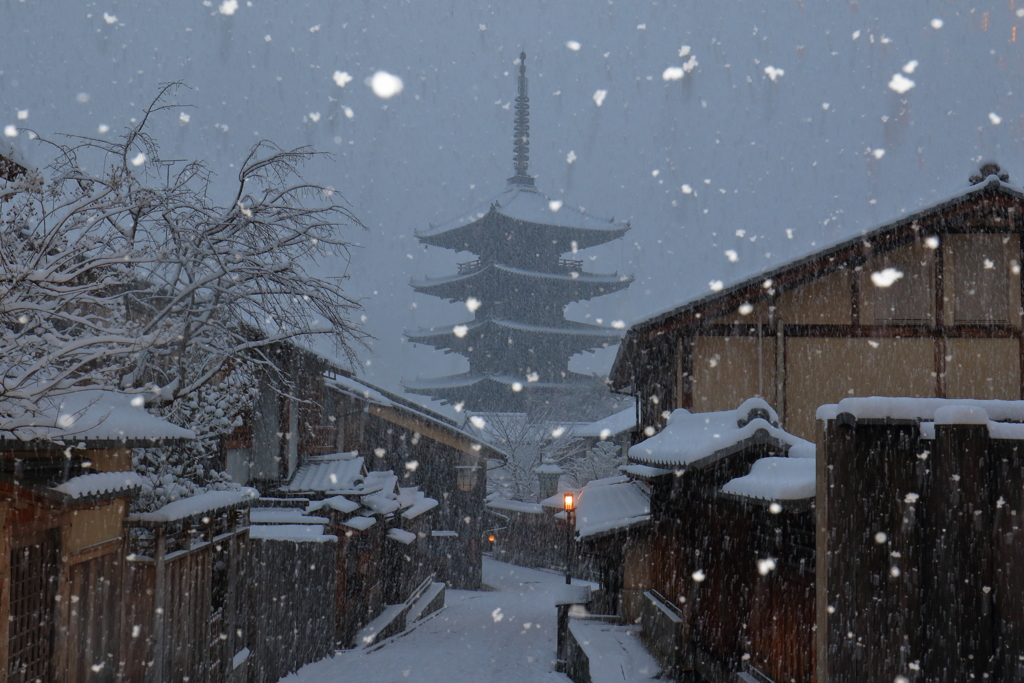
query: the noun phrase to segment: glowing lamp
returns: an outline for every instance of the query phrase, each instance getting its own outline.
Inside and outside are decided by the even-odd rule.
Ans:
[[[570,493],[566,493],[564,496],[564,508],[566,511],[570,511],[574,510],[574,506],[575,502],[574,498],[574,494]]]
[[[488,537],[488,541],[493,543],[495,540],[495,536],[494,534],[490,534]]]

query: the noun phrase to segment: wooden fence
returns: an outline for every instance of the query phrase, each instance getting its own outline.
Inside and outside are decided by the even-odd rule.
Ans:
[[[126,604],[122,632],[126,634],[125,681],[157,683],[187,680],[191,683],[220,683],[234,680],[234,654],[243,648],[239,634],[239,590],[245,579],[248,535],[247,511],[243,509],[226,509],[199,514],[200,523],[193,526],[192,519],[134,524],[130,529],[130,545],[132,552],[128,557]]]
[[[247,589],[246,601],[250,606],[247,622],[249,655],[247,665],[249,683],[273,683],[304,665],[323,658],[333,651],[335,631],[335,608],[333,593],[336,582],[336,538],[328,536],[329,541],[295,541],[253,537],[249,542],[250,579]]]
[[[925,431],[917,420],[859,420],[845,413],[827,422],[819,494],[822,504],[819,543],[819,577],[826,577],[818,595],[819,681],[833,683],[892,680],[898,675],[908,682],[981,680],[1024,681],[1024,551],[1019,523],[1024,512],[1024,426],[1012,424],[938,424]]]

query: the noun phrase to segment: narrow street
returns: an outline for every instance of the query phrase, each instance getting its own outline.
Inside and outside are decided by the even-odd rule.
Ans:
[[[484,583],[496,590],[481,592],[448,590],[446,598],[446,609],[408,634],[371,653],[350,651],[307,666],[282,681],[289,683],[331,683],[351,681],[361,683],[396,683],[407,680],[423,683],[445,682],[532,683],[567,683],[568,677],[554,672],[556,611],[554,605],[554,594],[565,583],[562,575],[501,563],[485,557],[483,568]]]

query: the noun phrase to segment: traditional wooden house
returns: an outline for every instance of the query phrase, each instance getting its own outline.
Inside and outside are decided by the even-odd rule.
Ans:
[[[365,457],[369,470],[390,470],[396,473],[401,488],[416,487],[427,497],[438,501],[438,507],[431,512],[431,536],[438,580],[458,589],[478,589],[481,581],[486,465],[489,459],[505,459],[505,454],[461,428],[452,420],[415,403],[337,370],[327,378],[339,439],[345,450],[358,452]]]
[[[0,663],[0,681],[112,681],[122,674],[127,655],[122,619],[127,578],[125,573],[126,539],[122,524],[128,512],[129,497],[141,487],[143,481],[132,471],[131,448],[170,444],[195,437],[193,433],[150,415],[130,396],[100,391],[83,391],[43,402],[36,427],[0,434]]]
[[[315,457],[344,452],[358,453],[366,469],[395,472],[402,489],[415,487],[440,504],[431,515],[436,566],[445,570],[437,578],[455,588],[478,589],[481,580],[483,519],[487,459],[505,457],[502,453],[466,431],[449,418],[357,378],[328,359],[300,346],[282,345],[276,351],[280,373],[263,377],[254,413],[226,440],[226,469],[235,480],[269,492],[294,483],[297,471]]]
[[[750,399],[735,410],[692,414],[682,408],[672,413],[664,430],[631,448],[626,474],[648,484],[649,523],[640,514],[641,508],[633,503],[634,514],[601,520],[598,529],[617,533],[624,542],[619,551],[584,538],[587,489],[581,494],[577,529],[586,550],[608,561],[618,551],[621,565],[610,569],[621,588],[621,613],[625,620],[644,623],[644,638],[664,668],[680,675],[691,671],[710,681],[726,681],[732,674],[756,667],[774,676],[769,680],[805,680],[800,671],[813,671],[813,544],[814,446],[777,427],[777,416],[762,399]],[[776,667],[776,640],[788,638],[789,658],[799,660],[797,667]],[[809,607],[803,611],[790,609],[802,605]],[[804,601],[792,603],[797,593]]]
[[[926,435],[928,417],[895,411],[877,434],[835,411],[816,422],[817,407],[863,395],[953,399],[1020,399],[1024,390],[1020,263],[1023,195],[989,164],[967,189],[926,209],[801,260],[633,325],[611,371],[613,388],[635,395],[639,403],[639,434],[652,437],[632,447],[627,473],[651,483],[651,524],[626,547],[622,612],[645,623],[650,645],[666,665],[723,681],[735,671],[754,681],[959,680],[970,673],[1009,680],[1018,672],[980,641],[1016,638],[1016,603],[1009,599],[1001,623],[976,638],[970,618],[950,607],[957,596],[885,586],[912,570],[918,583],[986,576],[978,611],[992,613],[984,594],[1011,591],[1009,555],[981,559],[1004,573],[990,577],[971,559],[950,574],[920,555],[920,547],[940,548],[944,531],[922,541],[922,510],[903,509],[907,486],[916,497],[928,479]],[[939,527],[1012,499],[990,482],[1015,470],[1013,449],[995,443],[969,468],[952,452],[940,469],[971,469],[971,498],[933,483],[940,496],[928,504]],[[706,461],[679,456],[702,446],[699,431],[749,395],[764,398],[762,419],[787,432],[762,431],[779,443],[722,450],[728,425],[721,422],[703,448],[727,456]],[[883,523],[914,527],[913,538],[882,560],[878,532],[865,530]],[[934,597],[947,600],[931,609],[931,622],[898,616]],[[691,417],[691,427],[664,453],[650,447]],[[949,639],[950,628],[969,644],[940,654],[934,643]],[[1001,664],[955,666],[956,653]],[[819,459],[792,457],[815,453],[799,439],[817,439]],[[962,549],[977,541],[950,530]],[[873,569],[861,577],[858,567],[862,557]],[[934,662],[929,674],[921,673],[924,661]]]
[[[885,396],[1018,399],[1024,395],[1024,341],[1021,324],[1021,231],[1024,227],[1024,195],[991,163],[960,193],[917,212],[799,260],[633,324],[620,347],[610,377],[613,389],[637,396],[641,429],[661,429],[669,412],[680,407],[699,413],[727,409],[752,396],[762,396],[778,412],[782,428],[805,439],[814,439],[816,407],[852,396]]]

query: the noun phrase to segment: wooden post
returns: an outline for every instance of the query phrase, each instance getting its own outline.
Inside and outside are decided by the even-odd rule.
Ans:
[[[928,528],[923,556],[930,558],[922,582],[926,598],[923,602],[926,629],[925,640],[931,647],[924,654],[924,671],[931,680],[942,681],[996,679],[989,656],[996,649],[993,628],[994,548],[988,531],[993,527],[994,501],[989,500],[992,490],[990,479],[994,473],[988,457],[989,437],[985,424],[936,425],[936,452],[930,460],[931,471],[928,495],[923,498]]]
[[[12,530],[8,520],[10,502],[2,502],[0,506],[0,683],[7,683],[8,679],[9,641],[10,592],[10,565]]]
[[[52,657],[54,674],[69,671],[69,666],[81,664],[77,662],[71,662],[68,639],[70,627],[72,601],[71,600],[70,559],[66,553],[69,546],[69,538],[71,530],[70,520],[62,516],[59,531],[59,544],[55,560],[58,564],[57,571],[57,586],[56,593],[58,598],[53,611],[53,636],[54,640]]]
[[[785,325],[781,318],[776,315],[776,347],[775,351],[776,373],[776,411],[779,417],[780,424],[785,428],[786,424],[785,375],[786,368],[785,355]]]
[[[155,576],[154,599],[153,632],[153,665],[147,669],[147,680],[153,683],[161,683],[165,678],[164,651],[165,647],[164,628],[165,622],[164,617],[166,594],[166,538],[164,524],[156,526],[156,547],[154,561]]]
[[[242,510],[231,510],[229,514],[229,530],[231,534],[228,561],[228,583],[225,604],[224,625],[227,639],[223,646],[225,651],[221,661],[222,665],[220,680],[229,680],[234,655],[237,651],[237,610],[238,570],[239,566],[238,555],[243,552],[242,537],[238,530],[238,522]]]

